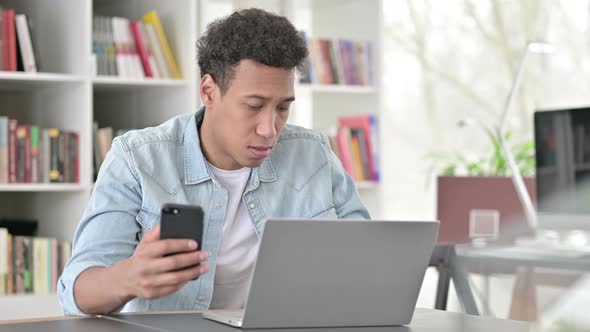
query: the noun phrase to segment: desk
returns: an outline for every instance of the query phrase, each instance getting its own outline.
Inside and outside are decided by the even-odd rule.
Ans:
[[[527,248],[511,247],[493,247],[478,249],[470,247],[456,246],[456,263],[471,272],[487,275],[498,273],[516,273],[517,277],[513,293],[513,301],[510,312],[510,318],[514,319],[534,321],[537,317],[535,287],[535,279],[539,279],[534,272],[535,268],[566,270],[576,272],[590,272],[590,256],[574,257],[557,253],[548,249],[546,252],[539,250],[532,251]],[[577,279],[576,275],[561,277],[562,286],[567,286]]]
[[[107,317],[100,316],[87,318],[71,319],[67,317],[56,320],[25,322],[4,325],[0,324],[0,332],[65,332],[76,331],[91,332],[148,331],[188,331],[233,332],[241,330],[204,319],[197,310],[193,312],[125,314]],[[529,323],[475,316],[429,309],[416,309],[412,322],[409,326],[393,327],[340,328],[302,329],[279,329],[247,330],[270,332],[278,331],[299,332],[341,332],[363,331],[420,332],[434,331],[441,332],[459,332],[463,331],[476,332],[529,332],[531,327]]]

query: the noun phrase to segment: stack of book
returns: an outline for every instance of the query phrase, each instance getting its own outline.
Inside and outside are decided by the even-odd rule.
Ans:
[[[93,51],[96,61],[96,74],[99,75],[138,79],[145,78],[167,78],[180,79],[181,75],[156,11],[151,11],[142,17],[142,21],[119,17],[94,16],[93,21]]]
[[[326,84],[343,85],[353,85],[370,86],[374,84],[374,75],[373,71],[374,65],[371,42],[365,41],[356,41],[340,39],[309,38],[305,36],[306,42],[308,46],[309,54],[304,67],[303,74],[300,78],[300,83]]]
[[[56,293],[57,281],[62,272],[65,265],[71,256],[71,242],[59,242],[53,238],[48,238],[24,236],[14,236],[8,233],[7,228],[0,228],[0,295],[23,294],[27,293],[42,294]]]
[[[16,119],[12,119],[5,116],[0,116],[0,183],[75,183],[79,182],[79,133],[65,131],[55,128],[40,128],[34,125],[20,124]]]
[[[373,181],[378,182],[380,178],[379,163],[378,139],[376,117],[373,115],[359,115],[355,116],[340,117],[338,121],[338,129],[335,135],[329,136],[332,148],[340,160],[345,169],[355,181]]]
[[[33,44],[31,38],[29,22],[26,15],[22,14],[16,14],[13,9],[3,9],[0,5],[0,32],[0,70],[9,71],[37,72],[36,57],[33,48]]]

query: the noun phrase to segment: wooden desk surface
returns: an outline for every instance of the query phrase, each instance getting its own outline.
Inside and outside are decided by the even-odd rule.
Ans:
[[[66,317],[50,318],[43,320],[12,321],[0,326],[0,332],[8,331],[13,332],[68,332],[72,331],[99,332],[172,331],[184,331],[233,332],[238,329],[204,319],[200,314],[204,311],[174,311],[172,312],[155,312],[122,314],[110,317],[98,316],[85,318],[81,317]],[[299,328],[252,330],[253,331],[276,332],[351,332],[360,330],[370,332],[463,332],[529,332],[531,328],[530,324],[522,322],[467,315],[460,313],[441,311],[429,309],[416,309],[413,319],[409,326],[363,327],[324,328],[318,329],[314,328],[304,329]]]

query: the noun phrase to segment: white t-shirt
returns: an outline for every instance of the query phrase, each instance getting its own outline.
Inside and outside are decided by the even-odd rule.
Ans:
[[[247,294],[247,288],[252,272],[253,265],[256,259],[259,245],[259,241],[247,209],[242,200],[242,196],[251,172],[250,167],[231,171],[219,169],[209,164],[216,180],[228,191],[228,202],[222,232],[221,244],[217,255],[213,294],[210,309],[240,309],[244,307]]]

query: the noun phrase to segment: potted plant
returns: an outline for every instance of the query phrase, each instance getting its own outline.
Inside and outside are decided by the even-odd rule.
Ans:
[[[437,179],[437,217],[441,223],[439,233],[439,243],[464,243],[469,242],[475,238],[486,238],[504,243],[512,243],[516,237],[533,234],[525,219],[522,206],[517,196],[511,177],[511,173],[501,148],[500,142],[495,134],[489,129],[484,129],[491,144],[491,150],[481,157],[474,160],[470,159],[459,153],[448,155],[434,155],[435,169],[440,170]],[[532,176],[535,171],[534,143],[530,141],[510,145],[511,135],[507,133],[504,140],[509,144],[533,202],[535,201],[535,182]]]

